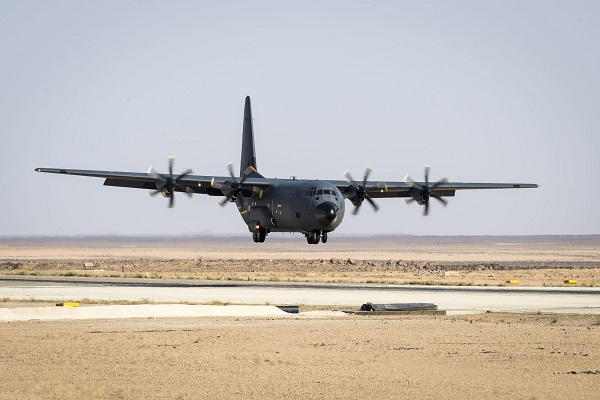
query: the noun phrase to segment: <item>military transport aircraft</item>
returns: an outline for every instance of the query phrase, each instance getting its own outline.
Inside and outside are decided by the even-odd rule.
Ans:
[[[429,181],[430,166],[425,166],[423,182],[417,182],[406,176],[403,182],[388,181],[368,182],[371,168],[367,168],[361,182],[355,181],[347,170],[344,174],[346,180],[314,180],[266,178],[258,172],[255,154],[250,97],[245,98],[240,177],[235,176],[232,163],[227,164],[229,176],[201,176],[188,169],[175,176],[173,172],[174,158],[168,157],[168,173],[159,173],[151,168],[146,173],[48,168],[36,168],[34,171],[105,178],[104,185],[152,190],[151,195],[161,194],[168,199],[168,208],[174,207],[175,192],[182,192],[191,197],[195,193],[225,197],[219,204],[224,207],[229,201],[235,203],[255,242],[263,242],[269,232],[302,232],[310,244],[326,243],[330,232],[334,231],[342,222],[345,211],[345,198],[354,205],[353,216],[358,213],[365,199],[376,212],[379,208],[373,199],[404,197],[407,203],[415,202],[423,207],[423,216],[428,215],[431,197],[446,206],[448,201],[443,197],[453,197],[456,190],[478,189],[537,188],[537,184],[509,183],[450,183],[446,177],[434,182]]]

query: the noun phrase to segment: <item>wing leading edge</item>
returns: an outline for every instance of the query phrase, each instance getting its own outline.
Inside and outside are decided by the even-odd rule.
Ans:
[[[109,186],[156,190],[160,187],[162,180],[168,177],[168,174],[145,173],[117,171],[89,170],[49,168],[36,168],[35,171],[39,172],[82,176],[104,178],[104,185]],[[216,183],[224,184],[232,180],[231,177],[205,176],[190,174],[179,180],[173,190],[179,192],[190,192],[215,196],[224,196],[223,191],[212,186]],[[268,180],[264,178],[247,178],[246,183],[250,186],[256,186],[262,188],[268,187],[270,185]]]
[[[405,182],[387,182],[382,181],[378,182],[368,182],[365,189],[369,197],[376,198],[411,197],[414,183],[422,187],[429,186],[432,192],[442,196],[454,196],[456,190],[502,189],[536,188],[540,185],[528,183],[467,183],[463,182],[443,183],[438,184],[435,188],[431,188],[434,183],[418,182],[411,183]],[[336,186],[342,193],[346,193],[350,185],[347,181],[336,180],[329,182]]]
[[[159,187],[161,182],[156,175],[166,178],[166,174],[114,171],[47,168],[36,168],[35,171],[39,172],[103,178],[105,186],[124,187],[142,189],[155,190]],[[224,196],[223,192],[215,187],[231,181],[231,177],[205,176],[189,174],[179,181],[174,191],[183,192],[184,191],[215,196]],[[437,184],[436,188],[431,188],[432,193],[442,196],[454,196],[456,190],[505,189],[538,188],[538,184],[524,183],[480,183],[449,182]],[[411,197],[414,184],[431,187],[433,183],[417,182],[412,183],[406,182],[381,181],[377,182],[368,182],[365,189],[369,197],[376,198]],[[272,180],[261,177],[247,177],[245,185],[265,188],[272,185]],[[343,193],[347,193],[350,186],[347,181],[339,180],[326,180],[335,186]]]

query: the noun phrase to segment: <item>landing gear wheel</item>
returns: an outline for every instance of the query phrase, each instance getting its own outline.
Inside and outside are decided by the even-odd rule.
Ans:
[[[306,235],[307,241],[310,244],[318,244],[320,239],[320,232],[316,231],[315,232],[311,232]]]
[[[264,242],[267,235],[267,229],[263,228],[259,228],[259,230],[257,231],[252,232],[253,240],[256,243],[260,243]]]
[[[323,231],[321,235],[321,239],[322,243],[327,243],[328,237],[328,235],[326,231]]]
[[[267,232],[265,228],[261,228],[257,234],[258,238],[258,242],[264,242],[267,235]]]

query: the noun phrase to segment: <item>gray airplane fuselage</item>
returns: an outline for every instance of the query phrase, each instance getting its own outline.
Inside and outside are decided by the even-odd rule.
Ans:
[[[273,181],[273,185],[262,193],[245,196],[236,199],[236,204],[241,215],[251,232],[258,226],[266,228],[272,232],[300,232],[304,233],[318,231],[330,232],[336,229],[343,220],[345,208],[343,196],[337,187],[326,181],[312,180],[280,179]]]

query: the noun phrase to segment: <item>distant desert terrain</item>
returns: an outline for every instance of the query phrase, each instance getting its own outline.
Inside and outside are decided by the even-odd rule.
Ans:
[[[139,238],[117,237],[82,238],[0,238],[0,274],[19,274],[203,279],[217,280],[344,282],[419,284],[502,285],[511,280],[519,280],[519,285],[538,286],[563,286],[567,280],[576,280],[579,286],[600,286],[600,236],[528,236],[440,237],[386,236],[365,238],[357,237],[332,237],[330,242],[324,245],[308,245],[300,235],[283,238],[274,234],[265,244],[252,243],[247,237],[157,237]]]

